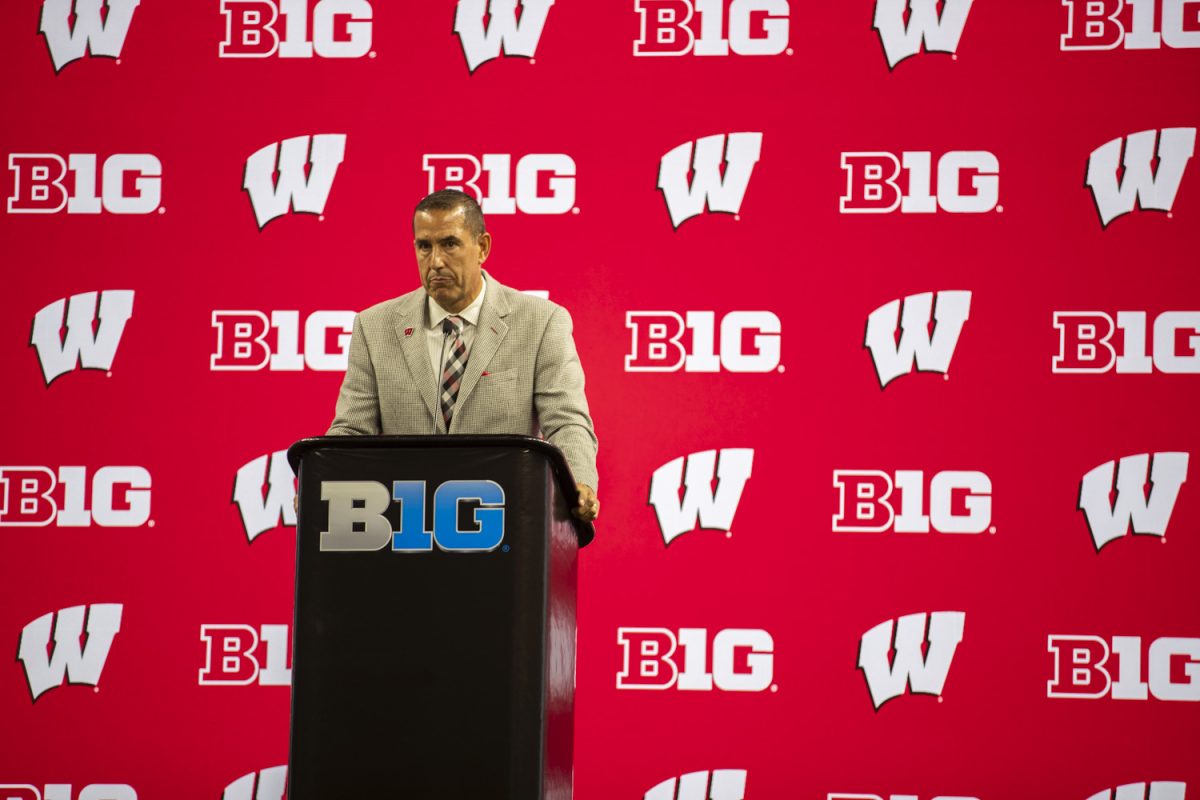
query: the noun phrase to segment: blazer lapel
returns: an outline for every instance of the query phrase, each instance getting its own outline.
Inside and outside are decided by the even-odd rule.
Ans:
[[[437,399],[437,378],[434,374],[426,344],[426,334],[424,305],[426,296],[424,292],[418,292],[413,294],[413,299],[397,310],[396,329],[405,361],[430,415],[437,420],[439,428],[444,432],[445,426]]]
[[[502,319],[510,313],[510,307],[505,293],[507,289],[488,275],[489,284],[480,315],[478,327],[468,358],[468,362],[456,401],[456,408],[462,408],[481,378],[508,332],[510,326]],[[457,414],[451,420],[451,429],[456,428]]]

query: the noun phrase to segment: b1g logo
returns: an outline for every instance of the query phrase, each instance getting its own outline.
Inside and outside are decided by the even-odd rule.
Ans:
[[[1142,311],[1117,311],[1115,324],[1112,315],[1102,311],[1065,311],[1053,313],[1053,323],[1059,334],[1059,350],[1052,362],[1052,372],[1067,374],[1095,374],[1113,371],[1122,374],[1147,374],[1156,371],[1169,374],[1200,374],[1200,311],[1165,311],[1153,319],[1151,351],[1147,353],[1148,312]],[[1119,346],[1110,341],[1117,330],[1121,331],[1121,342]]]
[[[1160,130],[1147,130],[1112,140],[1092,151],[1089,157],[1085,183],[1091,189],[1102,228],[1106,228],[1115,218],[1138,210],[1171,211],[1182,180],[1184,171],[1195,150],[1197,128],[1167,128]]]
[[[534,58],[553,0],[520,0],[520,16],[517,15],[518,0],[458,0],[453,31],[459,36],[469,72],[473,73],[479,66],[500,56]]]
[[[789,0],[634,0],[635,10],[639,16],[640,34],[633,47],[634,56],[682,56],[690,53],[697,56],[725,56],[731,53],[746,56],[769,56],[783,54],[789,46]]]
[[[883,704],[908,692],[941,696],[958,644],[962,641],[966,614],[960,610],[905,615],[895,620],[886,620],[865,633],[861,640],[857,667],[863,671],[874,708],[877,712]],[[888,657],[894,650],[894,657]]]
[[[149,154],[114,154],[105,159],[98,175],[99,156],[95,154],[70,154],[65,157],[50,153],[11,153],[8,160],[8,167],[13,175],[13,190],[7,201],[7,211],[11,214],[96,214],[100,213],[142,215],[161,210],[162,164],[156,156]]]
[[[1060,0],[1066,9],[1066,32],[1060,36],[1060,49],[1064,51],[1128,49],[1159,49],[1164,42],[1168,48],[1200,48],[1200,28],[1197,24],[1197,12],[1194,0]],[[1156,11],[1160,7],[1160,29],[1155,31]]]
[[[871,312],[867,321],[864,347],[870,351],[881,390],[895,379],[915,371],[947,374],[963,327],[970,314],[971,291],[948,290],[935,293],[920,293],[887,303]],[[930,322],[935,323],[931,335]]]
[[[374,551],[388,547],[397,552],[432,552],[435,543],[440,550],[452,552],[489,552],[499,548],[504,538],[505,520],[505,492],[499,484],[488,480],[450,480],[439,485],[433,493],[433,531],[425,531],[426,485],[424,481],[393,481],[391,491],[382,483],[371,481],[321,481],[321,500],[328,503],[328,529],[320,532],[320,551]],[[462,503],[471,503],[474,530],[459,528],[459,514]],[[399,530],[392,530],[392,523],[382,515],[393,503],[401,505]]]
[[[319,0],[310,6],[310,0],[221,0],[221,11],[225,20],[225,36],[219,47],[219,56],[223,58],[264,58],[274,56],[282,58],[360,58],[371,51],[373,8],[368,0]]]
[[[0,785],[0,798],[7,800],[71,800],[75,796],[72,784],[45,784],[43,794],[35,786],[28,784],[20,785]],[[137,792],[128,784],[92,784],[81,787],[76,800],[137,800]]]
[[[237,471],[233,491],[233,501],[237,506],[248,542],[252,543],[259,535],[280,525],[295,526],[297,522],[293,501],[296,495],[295,476],[288,461],[286,450],[280,450],[268,455],[263,455],[245,464]]]
[[[254,310],[217,310],[212,312],[212,325],[217,334],[216,350],[210,357],[210,371],[300,371],[306,369],[317,371],[346,371],[348,364],[348,346],[354,323],[355,311],[324,310],[312,312],[304,321],[303,351],[300,350],[300,312],[295,310],[275,310],[268,313]]]
[[[987,151],[950,151],[938,158],[935,188],[931,151],[905,151],[898,156],[882,150],[841,153],[841,168],[846,172],[846,190],[839,202],[840,214],[934,213],[940,210],[949,213],[983,213],[999,209],[999,162],[995,155]]]
[[[1132,529],[1132,534],[1164,537],[1179,491],[1187,476],[1189,454],[1185,452],[1159,452],[1124,457],[1117,462],[1109,461],[1096,467],[1083,476],[1080,486],[1078,507],[1084,514],[1097,553],[1106,545],[1125,536]],[[1152,487],[1147,495],[1146,485]]]
[[[616,689],[711,691],[715,688],[724,691],[760,692],[772,687],[774,663],[774,639],[767,631],[758,629],[723,629],[712,636],[710,672],[709,632],[703,628],[684,628],[675,633],[671,629],[623,627],[618,629],[617,638],[623,652],[623,666],[616,679]]]
[[[428,193],[446,189],[456,189],[472,195],[479,203],[484,214],[513,214],[517,212],[534,215],[566,214],[574,209],[576,198],[576,163],[566,154],[534,153],[518,158],[514,172],[512,154],[484,154],[481,160],[466,154],[437,154],[424,156],[423,169],[428,174]]]
[[[626,315],[626,326],[631,332],[631,352],[624,357],[625,372],[707,372],[764,373],[780,369],[780,354],[781,322],[774,313],[767,311],[733,311],[722,317],[720,325],[720,350],[716,349],[716,313],[711,311],[687,311],[684,316],[672,311],[629,311]],[[691,333],[689,342],[683,341],[686,332]]]
[[[126,323],[131,319],[135,292],[130,289],[82,293],[54,301],[37,312],[33,321],[30,344],[35,348],[47,387],[59,377],[80,368],[107,371],[111,369]]]
[[[45,38],[55,72],[60,72],[66,65],[82,58],[86,54],[96,57],[120,58],[134,12],[141,0],[43,0],[39,31]]]
[[[1088,800],[1185,800],[1186,784],[1181,782],[1158,781],[1149,783],[1137,783],[1121,785],[1114,790],[1103,790],[1091,796]]]
[[[318,134],[291,138],[265,146],[250,156],[246,163],[243,186],[248,195],[260,230],[273,220],[290,212],[322,215],[338,168],[344,159],[346,134]]]
[[[41,695],[65,684],[98,686],[114,637],[120,630],[123,604],[99,603],[69,607],[43,615],[25,626],[20,636],[18,659],[23,665],[32,699],[35,703]],[[86,619],[86,645],[81,644]]]
[[[43,466],[0,466],[0,526],[25,527],[139,527],[151,523],[151,475],[145,468],[137,466],[106,466],[95,470],[90,482],[90,511],[85,501],[89,492],[88,468],[83,466],[61,466],[56,470]]]
[[[929,481],[929,502],[926,514],[925,494],[926,474],[919,470],[896,470],[894,482],[890,473],[876,470],[834,470],[833,485],[838,491],[838,512],[833,517],[833,532],[866,532],[927,533],[931,531],[947,534],[977,534],[989,529],[992,521],[992,482],[986,474],[976,471],[943,471],[934,473]],[[898,490],[896,500],[891,500],[894,489]]]
[[[1143,681],[1143,638],[1136,636],[1115,636],[1111,638],[1111,650],[1107,639],[1090,635],[1049,635],[1048,652],[1053,656],[1052,677],[1047,683],[1047,697],[1053,698],[1135,700],[1143,701],[1151,697],[1164,701],[1200,702],[1200,638],[1163,637],[1151,641],[1146,656],[1148,667]]]
[[[222,800],[285,800],[287,773],[287,765],[280,765],[244,775],[226,786],[222,795]]]
[[[289,652],[289,626],[285,624],[264,624],[257,629],[245,624],[207,624],[200,627],[200,637],[205,649],[205,661],[199,672],[199,684],[209,686],[245,686],[255,684],[262,686],[286,686],[291,684],[291,670],[287,663]]]
[[[889,69],[893,69],[900,61],[920,53],[923,45],[926,51],[955,54],[957,50],[973,0],[944,0],[939,14],[939,0],[876,0],[873,28],[878,32]]]
[[[674,459],[655,470],[651,479],[649,504],[654,508],[665,545],[682,534],[698,529],[729,532],[745,485],[751,474],[754,450],[743,448],[727,448],[720,451],[710,450],[690,454],[686,459],[686,474],[683,457]]]
[[[719,770],[693,772],[663,781],[645,793],[644,800],[745,800],[747,774],[746,770],[718,769]]]
[[[763,134],[758,131],[714,135],[683,143],[665,154],[661,159],[657,187],[663,194],[673,226],[676,230],[687,220],[704,212],[738,214],[740,210],[754,167],[760,158]]]

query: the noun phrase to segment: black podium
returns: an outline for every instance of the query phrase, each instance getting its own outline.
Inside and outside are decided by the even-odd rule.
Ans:
[[[568,514],[578,495],[562,452],[540,439],[516,436],[315,437],[295,443],[288,452],[300,486],[288,795],[293,800],[333,800],[343,798],[465,798],[527,800],[571,797],[576,574],[577,549],[592,540],[593,528]]]

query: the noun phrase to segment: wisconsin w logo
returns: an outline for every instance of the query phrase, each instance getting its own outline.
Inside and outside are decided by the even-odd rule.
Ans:
[[[1197,128],[1167,128],[1160,131],[1150,130],[1134,133],[1124,138],[1115,139],[1094,150],[1089,157],[1086,184],[1091,190],[1103,228],[1118,216],[1132,212],[1136,209],[1169,212],[1173,205],[1186,165],[1194,153]],[[1123,173],[1118,180],[1118,170],[1123,168]]]
[[[107,0],[107,12],[102,18],[101,9],[105,0],[44,0],[39,30],[45,37],[56,74],[68,64],[80,59],[88,52],[93,56],[119,58],[130,26],[133,14],[141,0]]]
[[[683,457],[675,459],[655,470],[651,480],[649,504],[654,507],[665,545],[684,533],[697,529],[729,531],[746,482],[752,473],[753,449],[730,448],[721,450],[719,460],[715,449],[693,453],[686,458],[686,475]],[[715,475],[716,491],[712,488]]]
[[[907,296],[903,301],[895,300],[876,309],[868,317],[864,346],[870,351],[881,387],[885,388],[891,381],[916,369],[922,372],[947,372],[963,326],[969,315],[971,291],[942,291],[935,294],[924,293]],[[932,335],[929,330],[930,321],[936,321]],[[897,341],[896,333],[898,324],[901,332]]]
[[[1160,452],[1152,455],[1143,454],[1124,457],[1117,463],[1109,461],[1089,471],[1081,480],[1078,508],[1083,511],[1097,552],[1109,543],[1125,536],[1131,527],[1134,534],[1164,537],[1181,486],[1186,480],[1189,457],[1187,452]],[[1148,478],[1151,486],[1149,494],[1144,491]],[[1109,497],[1115,490],[1115,501]]]
[[[285,794],[287,771],[287,765],[280,765],[245,775],[227,785],[222,795],[222,800],[284,800]]]
[[[71,683],[97,686],[113,640],[120,627],[123,606],[119,604],[93,604],[89,606],[74,606],[43,615],[25,626],[20,637],[18,659],[23,663],[31,695],[34,702],[44,693],[63,684],[65,678]],[[86,614],[87,646],[81,646],[80,638],[83,632]],[[53,649],[49,649],[52,628],[54,643]]]
[[[685,142],[662,156],[657,186],[663,193],[673,225],[676,229],[685,221],[707,210],[735,214],[739,212],[753,170],[760,157],[763,134],[758,132],[741,132],[703,137],[693,142]],[[690,182],[689,174],[694,172]]]
[[[747,775],[745,770],[726,770],[719,770],[694,772],[664,781],[645,793],[644,800],[744,800]]]
[[[459,36],[469,69],[472,73],[481,65],[502,55],[533,58],[543,30],[549,10],[555,0],[521,0],[519,20],[517,14],[518,0],[459,0],[455,18],[454,31]],[[485,13],[489,19],[486,26],[484,20]]]
[[[1087,800],[1185,800],[1186,784],[1182,782],[1164,781],[1158,781],[1149,783],[1137,783],[1122,785],[1113,790],[1104,790],[1093,795]]]
[[[247,160],[243,188],[248,193],[260,231],[272,220],[291,211],[299,213],[322,214],[338,168],[344,158],[346,134],[320,134],[286,139],[277,144],[270,144],[256,152]],[[278,180],[273,178],[278,170]]]
[[[973,0],[943,0],[944,6],[939,16],[938,8],[939,0],[877,0],[873,28],[878,32],[890,70],[903,60],[919,53],[923,43],[926,50],[931,52],[954,53],[957,49]]]
[[[280,525],[295,526],[297,521],[293,503],[296,492],[293,472],[288,462],[286,449],[256,458],[237,471],[233,492],[233,501],[237,505],[248,541],[252,542],[259,535]],[[264,496],[264,483],[267,489]]]
[[[31,335],[31,345],[35,348],[47,386],[58,377],[76,369],[81,364],[84,369],[110,370],[125,327],[132,314],[134,290],[108,290],[100,292],[86,292],[55,301],[38,311],[34,318]],[[95,325],[99,299],[99,325]],[[66,337],[61,335],[65,318]]]
[[[959,610],[904,615],[895,621],[886,620],[865,633],[861,640],[857,667],[864,673],[873,704],[876,710],[889,700],[900,696],[909,688],[913,694],[941,695],[957,647],[963,637],[965,614]],[[889,660],[889,652],[894,648],[894,659]]]

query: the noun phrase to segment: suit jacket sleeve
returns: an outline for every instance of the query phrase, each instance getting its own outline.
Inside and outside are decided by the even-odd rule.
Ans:
[[[596,464],[598,446],[584,390],[584,373],[573,341],[571,317],[565,308],[557,307],[551,315],[539,346],[535,367],[534,400],[540,429],[546,439],[562,450],[577,481],[597,489],[598,478]]]
[[[349,350],[349,362],[336,405],[335,417],[326,435],[372,435],[380,433],[381,427],[377,382],[360,316],[355,316]]]

